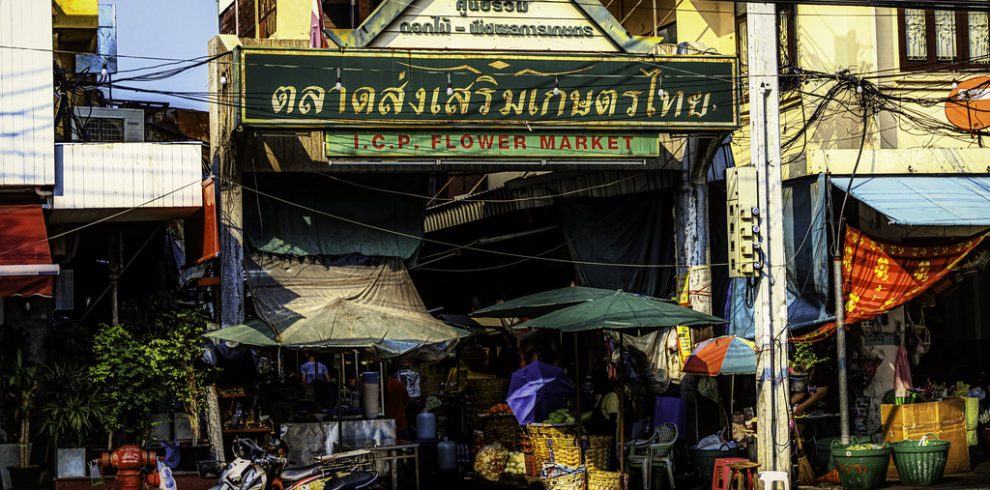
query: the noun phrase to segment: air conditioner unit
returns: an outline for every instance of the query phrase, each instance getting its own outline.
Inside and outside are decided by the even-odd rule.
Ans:
[[[72,126],[72,141],[109,142],[143,142],[145,134],[144,121],[144,111],[139,109],[108,108],[100,107],[75,107],[74,112],[75,117]]]

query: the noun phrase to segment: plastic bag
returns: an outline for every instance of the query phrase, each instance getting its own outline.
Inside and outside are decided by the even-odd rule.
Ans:
[[[100,466],[98,462],[94,460],[88,463],[89,470],[91,483],[92,486],[99,486],[104,484],[101,471]]]
[[[176,483],[170,467],[166,465],[162,459],[157,459],[157,469],[159,476],[159,486],[160,490],[176,490]]]
[[[721,433],[717,433],[706,437],[700,440],[696,446],[696,449],[703,450],[718,450],[725,446],[725,443],[722,438]]]
[[[474,465],[474,470],[485,479],[491,481],[498,481],[504,472],[509,453],[505,448],[498,443],[485,445],[476,455]]]

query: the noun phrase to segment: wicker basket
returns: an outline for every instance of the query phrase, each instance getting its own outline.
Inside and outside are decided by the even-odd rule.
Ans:
[[[504,379],[494,378],[475,378],[466,380],[465,389],[466,398],[472,408],[477,411],[486,411],[491,407],[505,400],[508,387],[508,381]]]
[[[497,442],[507,449],[514,451],[520,447],[520,428],[516,419],[511,415],[502,415],[500,416],[489,416],[483,419],[484,425],[484,430],[487,442]]]
[[[538,467],[548,463],[554,463],[570,467],[578,467],[582,465],[582,454],[581,445],[577,436],[572,427],[537,424],[527,425],[527,432],[532,445],[535,459]]]
[[[621,473],[619,472],[589,470],[588,475],[588,490],[621,490]]]
[[[592,436],[587,439],[585,454],[585,463],[589,470],[606,470],[608,466],[608,459],[611,443],[611,438],[607,436]]]
[[[571,474],[552,477],[545,477],[540,478],[547,490],[585,490],[585,479],[586,475],[585,471],[581,470]]]

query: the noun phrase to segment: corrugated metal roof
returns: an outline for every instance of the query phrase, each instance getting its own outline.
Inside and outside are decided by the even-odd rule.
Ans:
[[[454,227],[510,212],[552,205],[556,197],[563,196],[574,198],[581,197],[609,197],[653,190],[671,188],[677,181],[678,171],[643,171],[635,172],[551,173],[509,181],[506,185],[471,195],[461,200],[449,201],[427,209],[425,224],[426,233]]]

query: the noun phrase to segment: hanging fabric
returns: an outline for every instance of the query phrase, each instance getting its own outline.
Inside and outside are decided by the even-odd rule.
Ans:
[[[882,242],[871,238],[854,228],[846,226],[843,260],[843,296],[845,300],[845,324],[850,325],[875,318],[914,299],[948,275],[988,234],[984,234],[955,244],[938,246],[909,246]],[[800,342],[815,342],[825,338],[835,331],[835,323],[829,323],[810,333],[794,339]]]

